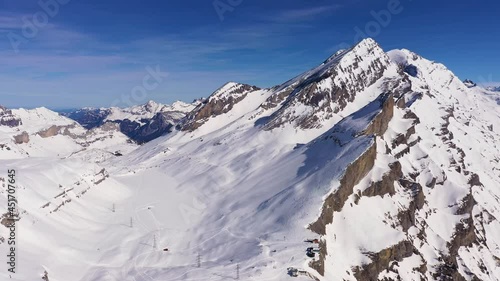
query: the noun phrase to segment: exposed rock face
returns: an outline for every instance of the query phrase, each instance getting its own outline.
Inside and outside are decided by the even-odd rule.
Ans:
[[[62,126],[53,125],[46,129],[42,130],[37,133],[40,137],[44,138],[48,138],[53,137],[59,135],[67,136],[72,138],[75,139],[84,139],[90,134],[90,130],[82,134],[73,132],[71,131],[78,127],[78,124],[74,123],[73,124],[67,125],[60,125]]]
[[[468,79],[465,79],[463,82],[465,86],[469,87],[467,88],[472,88],[477,86],[477,84],[472,81]]]
[[[28,143],[30,139],[29,134],[26,132],[24,132],[19,135],[15,136],[14,135],[14,140],[16,144],[19,144]]]
[[[210,117],[214,117],[228,112],[238,103],[244,99],[250,93],[259,90],[258,87],[245,84],[241,84],[230,82],[225,85],[216,91],[206,100],[190,113],[188,115],[185,122],[186,122],[182,127],[182,131],[192,131],[203,125]]]
[[[357,94],[373,84],[382,77],[390,61],[388,57],[374,40],[366,39],[351,49],[337,54],[326,61],[320,66],[279,86],[271,97],[260,106],[263,110],[282,105],[271,117],[267,123],[265,128],[269,130],[290,123],[299,128],[306,129],[322,127],[322,121],[327,120],[344,108],[348,103],[353,101]],[[299,107],[307,108],[304,112],[298,113],[295,109]]]
[[[386,132],[389,123],[393,116],[394,112],[394,98],[392,94],[387,95],[389,96],[383,96],[380,101],[383,102],[382,109],[381,113],[377,115],[370,125],[363,133],[367,135],[371,135],[382,136]]]
[[[150,101],[145,104],[126,108],[102,108],[100,109],[86,108],[69,113],[64,115],[80,123],[84,128],[89,129],[99,128],[105,131],[109,131],[114,130],[122,132],[134,141],[141,144],[150,141],[167,133],[185,117],[200,102],[195,100],[191,104],[180,102],[176,102],[171,105],[165,105]]]
[[[398,161],[390,164],[390,172],[384,175],[381,181],[377,182],[373,182],[369,187],[362,192],[363,196],[371,197],[376,196],[382,196],[386,194],[393,195],[395,194],[394,182],[399,179],[403,176],[401,169],[401,165]]]
[[[453,239],[446,244],[450,252],[443,257],[444,264],[438,267],[437,271],[434,275],[435,278],[439,278],[441,280],[458,280],[463,281],[471,279],[474,280],[480,280],[472,273],[470,273],[467,279],[458,272],[458,252],[461,247],[471,247],[475,244],[479,244],[475,231],[476,230],[474,225],[472,212],[475,205],[477,204],[472,194],[468,194],[462,201],[462,206],[457,211],[457,215],[461,215],[468,214],[468,218],[461,223],[457,225]]]
[[[16,127],[21,125],[22,123],[21,119],[13,115],[12,111],[2,106],[0,106],[0,125],[5,126],[12,127]]]
[[[14,217],[11,216],[12,214],[8,212],[0,216],[0,224],[1,224],[7,228],[8,228],[14,224],[15,224],[16,221],[21,219],[22,218],[18,215],[20,214],[14,214]]]
[[[415,250],[413,244],[408,241],[403,241],[389,248],[385,249],[380,252],[376,253],[365,253],[371,258],[372,262],[368,264],[361,267],[357,267],[354,271],[355,276],[357,280],[378,280],[379,273],[385,270],[390,270],[390,263],[394,261],[401,261],[405,258],[412,256]]]
[[[166,139],[165,147],[175,144],[175,151],[160,146],[153,159],[132,161],[136,167],[174,171],[173,176],[185,177],[213,171],[215,176],[238,172],[238,176],[215,181],[213,185],[236,186],[235,197],[224,197],[214,202],[228,205],[210,210],[205,226],[240,221],[240,213],[224,216],[227,210],[249,210],[240,233],[249,233],[260,226],[263,230],[252,234],[264,243],[279,226],[302,234],[305,218],[309,219],[321,208],[320,216],[306,222],[319,237],[319,254],[308,265],[328,280],[498,280],[500,263],[498,238],[500,195],[496,189],[500,158],[496,155],[498,134],[493,130],[499,126],[495,115],[483,115],[472,104],[480,99],[464,99],[461,95],[472,97],[478,89],[470,90],[442,68],[413,55],[395,72],[394,65],[387,66],[384,55],[368,40],[353,49],[339,52],[325,61],[323,65],[276,88],[260,91],[254,86],[231,83],[217,91],[184,118],[183,114],[173,116],[165,112],[156,112],[158,105],[151,102],[138,109],[156,113],[144,119],[132,109],[128,118],[88,119],[88,126],[99,126],[96,130],[124,132],[130,138],[143,143],[168,133],[176,126],[187,132],[201,128],[209,122],[222,120],[235,109],[238,115],[254,95],[261,98],[251,104],[256,107],[264,101],[257,110],[248,112],[229,126],[203,136],[203,144],[197,139],[187,140],[192,134],[180,134],[182,145]],[[264,138],[254,142],[267,145],[264,150],[246,143],[246,129],[256,134],[269,135],[274,132],[259,132],[283,126],[287,126],[285,133],[292,127],[301,139],[315,136],[314,141],[291,148],[296,140],[286,135],[286,145],[265,143]],[[240,165],[247,153],[263,152],[260,159],[274,158],[272,165]],[[65,189],[58,197],[59,204],[48,203],[41,208],[57,211],[71,200],[71,189]],[[321,130],[300,131],[325,126],[333,115],[344,116],[354,111],[319,137],[313,134]],[[39,133],[43,138],[61,134],[71,135],[71,126],[53,126]],[[117,170],[113,163],[112,175],[103,169],[91,179],[91,184],[104,186]],[[223,164],[210,156],[225,153],[224,146],[239,145],[235,155],[224,155]],[[267,248],[259,254],[259,246],[254,246],[256,258],[269,257]],[[293,263],[307,264],[296,259],[303,247],[291,244],[285,247],[298,247]],[[282,158],[287,165],[275,175],[274,169]],[[263,117],[253,128],[247,116]],[[310,271],[302,275],[315,279],[319,275]],[[242,239],[240,235],[229,235],[221,239]],[[277,158],[267,152],[280,149]],[[89,187],[76,194],[77,199],[88,191]],[[254,276],[263,275],[257,265]],[[89,182],[87,175],[77,185]],[[210,182],[205,190],[216,190]],[[19,136],[20,143],[30,136]],[[292,263],[287,257],[279,262]],[[151,155],[147,145],[143,152]],[[374,99],[375,93],[385,93]],[[192,157],[194,162],[182,162]],[[237,169],[248,170],[240,174]],[[3,218],[4,224],[11,218]]]
[[[337,191],[328,196],[324,203],[321,214],[317,221],[310,225],[309,229],[321,235],[326,235],[326,225],[332,223],[333,216],[335,212],[339,212],[343,207],[346,201],[353,193],[354,186],[360,182],[373,167],[377,153],[377,146],[374,142],[372,146],[355,161],[348,166],[340,181],[340,186]],[[359,128],[361,132],[352,131],[355,135],[351,137],[356,137],[362,135],[384,135],[389,123],[393,116],[394,100],[392,94],[381,94],[376,100],[358,112],[350,116],[355,120],[360,113],[368,114],[364,112],[373,107],[380,108],[371,119],[366,128]],[[336,139],[336,136],[330,136],[338,145],[342,146],[344,140]],[[335,134],[337,131],[334,126],[333,133]],[[397,167],[395,173],[399,175]],[[339,124],[343,124],[342,120]]]
[[[276,107],[282,102],[293,92],[293,88],[283,90],[279,91],[268,98],[267,99],[260,107],[265,110],[271,109]]]
[[[376,144],[373,144],[366,152],[347,168],[345,173],[341,180],[339,189],[328,196],[323,205],[322,211],[320,216],[316,222],[312,223],[309,227],[310,230],[321,235],[326,235],[326,225],[331,224],[333,219],[334,213],[340,211],[343,207],[346,201],[353,193],[353,188],[373,167],[375,159],[377,153],[376,148]]]
[[[398,215],[398,219],[401,226],[406,233],[411,227],[415,225],[416,221],[415,215],[417,211],[423,208],[425,201],[425,196],[421,185],[415,182],[406,179],[400,178],[398,181],[401,186],[408,192],[412,193],[412,199],[407,209],[402,210]]]
[[[411,64],[405,67],[404,72],[411,76],[416,77],[418,74],[418,68],[415,66]]]
[[[479,176],[477,174],[473,173],[470,178],[469,180],[469,184],[472,186],[483,186],[483,185],[480,180]]]
[[[49,278],[48,273],[49,272],[45,271],[43,277],[42,275],[42,280],[45,281],[50,281]]]
[[[53,125],[47,129],[43,130],[37,133],[43,138],[47,138],[52,137],[58,135],[63,128],[64,127],[58,126]]]
[[[63,115],[78,122],[82,126],[87,129],[92,129],[100,126],[104,124],[105,119],[111,114],[111,109],[95,109],[89,108],[87,109],[82,109],[72,112]]]
[[[319,258],[317,260],[310,262],[309,266],[317,271],[320,275],[324,275],[325,269],[325,258],[326,258],[328,254],[326,244],[327,243],[323,240],[321,240],[319,244],[320,251],[319,256]]]
[[[170,132],[173,128],[175,123],[171,120],[167,114],[161,113],[157,113],[151,120],[147,120],[145,124],[141,125],[140,123],[128,120],[129,119],[119,122],[120,126],[120,131],[122,132],[133,140],[139,143],[145,143],[150,141]]]

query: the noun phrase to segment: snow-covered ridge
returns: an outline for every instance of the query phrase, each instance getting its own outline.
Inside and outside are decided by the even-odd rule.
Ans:
[[[36,133],[44,129],[46,129],[52,126],[63,126],[72,125],[76,124],[76,122],[66,117],[62,116],[55,112],[44,107],[32,109],[29,110],[21,108],[22,109],[13,109],[12,112],[13,114],[21,119],[23,123],[23,125],[21,129],[30,133]]]
[[[209,98],[205,100],[186,116],[185,120],[183,120],[182,130],[187,131],[191,131],[195,130],[210,120],[210,118],[222,115],[232,110],[234,106],[256,91],[260,90],[258,87],[246,84],[232,82],[228,82],[209,96]]]
[[[275,108],[279,109],[272,114],[266,126],[267,129],[273,129],[290,123],[303,129],[318,128],[322,126],[323,122],[338,117],[339,112],[343,110],[349,102],[355,101],[356,95],[377,82],[387,70],[395,74],[395,68],[391,65],[389,57],[373,39],[365,39],[351,49],[339,51],[319,66],[277,87],[275,92],[261,107],[264,111]]]
[[[211,95],[210,94],[209,100],[214,99],[226,99],[231,95],[241,95],[243,91],[238,90],[245,86],[242,84],[234,82],[229,82],[227,83],[217,90]],[[235,96],[236,99],[239,96]]]
[[[104,121],[110,121],[123,120],[127,119],[131,121],[142,123],[142,119],[149,119],[153,118],[156,114],[161,113],[170,113],[179,116],[180,118],[194,109],[197,105],[197,103],[192,103],[190,104],[179,101],[176,102],[171,105],[166,105],[154,102],[155,101],[148,101],[146,104],[142,105],[135,106],[123,109],[114,107],[109,109],[110,113]]]
[[[9,116],[7,121],[0,118],[0,149],[0,159],[13,158],[46,157],[56,156],[61,157],[88,150],[101,150],[95,155],[110,155],[118,150],[127,151],[136,146],[129,143],[129,139],[114,128],[107,126],[97,129],[87,130],[74,121],[68,118],[46,108],[24,109],[8,109],[1,107],[3,115],[2,117]]]

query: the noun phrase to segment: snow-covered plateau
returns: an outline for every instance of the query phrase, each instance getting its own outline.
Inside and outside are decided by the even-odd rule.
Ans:
[[[0,182],[0,253],[10,253],[11,225],[15,225],[15,273],[9,271],[7,254],[2,254],[0,280],[100,281],[251,280],[265,281],[298,280],[500,280],[500,106],[500,93],[464,83],[443,65],[426,59],[408,50],[384,51],[373,39],[365,39],[351,49],[340,51],[315,68],[272,88],[264,88],[232,82],[226,84],[207,98],[188,104],[179,102],[171,106],[151,103],[126,109],[85,109],[63,116],[44,108],[28,110],[0,108]],[[17,212],[8,213],[9,180],[15,179]],[[6,173],[15,169],[15,177]]]

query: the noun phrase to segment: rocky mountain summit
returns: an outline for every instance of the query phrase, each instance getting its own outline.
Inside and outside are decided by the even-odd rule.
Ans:
[[[214,92],[209,98],[205,100],[186,116],[185,124],[182,125],[182,130],[193,131],[202,125],[211,117],[215,117],[229,112],[234,106],[236,104],[243,100],[249,93],[259,90],[258,87],[245,84],[242,84],[230,82]]]
[[[465,79],[463,82],[465,86],[467,86],[469,88],[476,87],[477,85],[477,84],[473,82],[473,81],[469,79]]]

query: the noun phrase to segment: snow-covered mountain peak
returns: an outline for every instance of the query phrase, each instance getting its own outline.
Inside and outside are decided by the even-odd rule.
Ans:
[[[213,93],[210,97],[197,106],[193,111],[188,114],[183,126],[182,125],[182,130],[187,131],[192,131],[198,128],[208,121],[209,119],[229,112],[235,105],[243,100],[251,93],[260,90],[258,87],[246,84],[237,83],[233,82],[229,82],[224,85]]]
[[[184,112],[182,113],[187,113],[191,112],[194,108],[200,104],[200,101],[195,101],[192,103],[188,103],[181,101],[177,101],[173,103],[172,104],[172,105],[166,107],[169,109],[173,111]]]
[[[232,97],[233,99],[237,99],[243,95],[244,95],[249,92],[254,91],[259,89],[258,87],[246,84],[239,83],[233,82],[228,82],[220,88],[215,91],[209,98],[209,101],[216,100],[226,100]]]
[[[164,105],[159,104],[152,100],[149,100],[144,106],[145,110],[149,112],[153,112],[158,111],[158,109],[162,107]]]
[[[340,49],[337,51],[326,60],[323,64],[327,64],[327,63],[340,58],[352,51],[359,53],[367,52],[365,51],[368,50],[377,48],[381,51],[382,50],[380,46],[376,41],[371,38],[367,38],[362,40],[357,44],[348,49]]]
[[[465,79],[463,82],[465,86],[469,87],[467,88],[472,88],[477,86],[477,84],[471,80],[469,79]]]
[[[328,73],[340,73],[345,72],[345,69],[354,64],[356,68],[358,63],[369,60],[369,57],[383,59],[387,62],[387,56],[377,42],[370,38],[368,38],[361,41],[349,49],[345,50],[339,50],[322,64],[319,66],[299,76],[292,81],[296,82],[301,81],[306,81],[315,78],[321,77]]]
[[[266,124],[266,129],[273,129],[290,123],[303,129],[318,128],[323,126],[324,121],[332,119],[345,108],[348,103],[353,101],[358,93],[362,92],[383,77],[387,69],[395,75],[395,69],[387,55],[373,39],[365,39],[348,50],[342,51],[331,57],[322,64],[292,79],[277,87],[274,93],[260,106],[264,110],[277,109]]]

